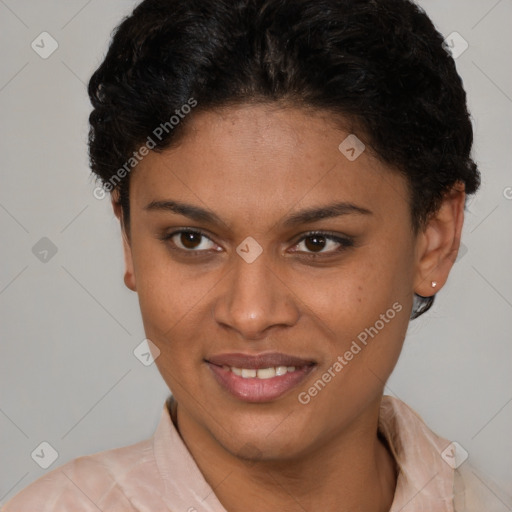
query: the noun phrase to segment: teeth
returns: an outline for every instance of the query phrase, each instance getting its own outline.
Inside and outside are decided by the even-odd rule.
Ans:
[[[284,375],[288,372],[287,367],[283,366],[281,366],[276,368],[276,375],[279,376]]]
[[[223,366],[223,368],[227,370],[231,370],[235,375],[240,376],[244,378],[258,378],[263,380],[272,378],[278,376],[284,375],[289,372],[293,372],[297,369],[292,366],[288,367],[286,366],[272,367],[261,369],[246,369],[234,367]]]
[[[262,379],[267,379],[275,377],[277,373],[276,369],[272,367],[264,369],[258,369],[257,374],[257,378]]]

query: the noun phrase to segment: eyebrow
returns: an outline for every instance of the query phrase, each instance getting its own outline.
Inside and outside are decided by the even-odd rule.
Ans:
[[[312,223],[323,219],[336,217],[349,214],[368,215],[372,215],[371,211],[367,209],[348,202],[339,202],[319,207],[315,207],[297,212],[285,218],[284,223],[285,226],[294,226],[300,224]]]
[[[332,218],[350,214],[365,215],[371,215],[374,213],[367,209],[348,202],[338,202],[319,207],[315,207],[303,210],[292,214],[285,218],[283,222],[284,226],[290,227],[298,225],[311,223],[328,218]],[[167,211],[178,214],[199,222],[206,222],[212,224],[225,224],[221,218],[212,211],[189,204],[171,200],[151,201],[143,210],[150,211]]]

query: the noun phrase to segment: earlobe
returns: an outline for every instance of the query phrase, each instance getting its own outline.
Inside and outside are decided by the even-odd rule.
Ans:
[[[127,288],[135,292],[137,291],[136,287],[136,283],[134,269],[132,253],[130,244],[127,237],[124,227],[122,227],[123,247],[125,265],[124,282]]]
[[[122,237],[123,251],[125,264],[124,281],[126,287],[133,291],[136,291],[136,284],[133,260],[131,246],[126,229],[121,205],[116,199],[117,196],[112,195],[112,204],[115,216],[119,219]]]
[[[463,184],[457,183],[444,195],[441,205],[436,213],[432,215],[422,232],[418,235],[417,248],[417,263],[414,287],[414,293],[424,297],[429,297],[435,294],[445,283],[456,259],[459,248],[464,216],[465,191]]]

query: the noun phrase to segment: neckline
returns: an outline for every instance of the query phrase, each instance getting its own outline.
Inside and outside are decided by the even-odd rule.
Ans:
[[[391,455],[395,465],[396,475],[395,497],[390,510],[396,512],[413,499],[418,506],[430,506],[434,503],[443,506],[439,510],[443,512],[453,512],[453,495],[454,473],[450,466],[443,461],[440,455],[450,442],[431,431],[420,416],[404,402],[391,396],[383,395],[380,408],[377,435]],[[167,399],[165,408],[169,427],[174,431],[180,447],[180,451],[187,460],[189,471],[193,472],[212,500],[217,503],[213,489],[209,486],[185,444],[177,425],[177,402],[171,394]],[[169,466],[166,455],[157,451],[156,455],[162,465]],[[166,432],[163,436],[172,439],[172,432]],[[427,480],[429,481],[429,489],[423,489]]]

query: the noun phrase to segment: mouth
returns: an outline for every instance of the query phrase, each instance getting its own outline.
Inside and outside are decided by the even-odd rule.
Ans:
[[[315,367],[317,363],[314,361],[278,353],[270,353],[253,356],[242,354],[223,354],[204,359],[221,388],[240,400],[247,402],[269,402],[281,397],[299,385]]]

